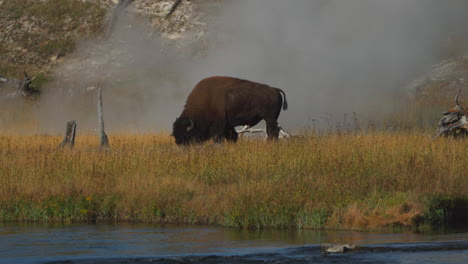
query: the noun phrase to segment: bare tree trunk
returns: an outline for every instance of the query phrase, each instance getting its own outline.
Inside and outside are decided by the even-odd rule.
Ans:
[[[103,113],[102,94],[101,87],[99,87],[97,93],[98,91],[98,110],[99,134],[100,148],[109,148],[109,143],[108,138],[104,130],[104,122]]]
[[[66,146],[68,146],[71,148],[75,147],[74,146],[76,131],[76,123],[73,119],[73,121],[67,122],[66,126],[65,137],[61,143],[59,145],[60,148],[62,148]]]

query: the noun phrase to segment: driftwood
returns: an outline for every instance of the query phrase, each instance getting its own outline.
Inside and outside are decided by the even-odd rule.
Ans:
[[[61,148],[68,146],[73,149],[75,141],[76,129],[77,126],[75,121],[73,120],[74,121],[67,122],[66,127],[65,136],[63,140],[59,145],[60,149]]]
[[[242,127],[240,130],[236,130],[237,133],[243,135],[241,134],[248,133],[255,133],[264,132],[264,129],[258,129],[250,128],[252,127],[245,125],[247,126]]]
[[[251,127],[246,125],[239,130],[236,130],[237,133],[241,135],[242,135],[245,133],[256,133],[265,132],[265,130],[263,129],[257,129],[251,128]],[[280,128],[279,137],[281,139],[286,139],[291,137],[291,134],[290,134],[283,129],[280,125],[277,126]]]
[[[455,104],[456,106],[452,109],[444,113],[438,124],[438,128],[434,136],[434,140],[442,136],[449,137],[464,137],[468,136],[468,110],[460,106],[459,99],[460,94],[462,89],[460,89],[457,94],[455,98]]]
[[[13,98],[21,96],[30,98],[34,98],[38,96],[40,93],[36,88],[29,86],[36,77],[30,78],[26,72],[24,72],[24,78],[23,80],[19,80],[14,78],[9,77],[5,77],[0,75],[0,82],[15,88],[15,92],[8,94],[7,95],[8,98]]]
[[[99,87],[97,92],[98,100],[98,118],[99,136],[100,148],[109,148],[109,141],[107,136],[104,130],[104,123],[103,112],[102,93],[101,88]]]

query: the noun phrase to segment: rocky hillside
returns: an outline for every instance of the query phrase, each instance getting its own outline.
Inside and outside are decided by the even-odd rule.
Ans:
[[[17,78],[21,78],[23,70],[38,76],[35,81],[37,86],[47,80],[47,73],[58,63],[65,59],[75,48],[77,41],[92,37],[100,37],[106,31],[111,17],[112,11],[119,1],[117,0],[0,0],[0,75]],[[180,33],[191,31],[203,34],[206,23],[202,22],[203,13],[190,1],[183,1],[169,19],[164,18],[175,1],[171,0],[139,0],[132,3],[124,12],[142,16],[161,34],[168,39],[178,41],[184,37]],[[206,3],[211,1],[199,1],[199,3]],[[210,2],[220,2],[214,0]]]
[[[105,9],[95,3],[72,0],[50,0],[44,1],[22,0],[10,0],[0,3],[0,74],[8,76],[17,76],[24,70],[35,74],[48,71],[58,58],[69,53],[73,50],[77,39],[88,37],[97,34],[101,29],[102,23],[106,13]]]
[[[462,107],[468,108],[468,54],[466,41],[461,41],[463,49],[458,50],[456,54],[434,66],[432,70],[410,83],[406,88],[412,100],[407,103],[406,118],[410,122],[416,120],[423,126],[434,124],[436,120],[441,117],[441,113],[455,107],[454,97],[461,88],[462,92],[459,100]]]
[[[408,87],[409,91],[420,97],[425,97],[436,94],[442,98],[448,93],[455,95],[458,90],[465,87],[467,88],[466,94],[468,97],[468,52],[462,53],[447,59],[434,66],[433,70],[427,74],[413,81]]]
[[[104,37],[113,11],[119,0],[0,0],[0,75],[21,78],[23,70],[39,77],[35,79],[35,86],[39,86],[48,80],[48,73],[59,64],[74,50],[78,41],[89,38]],[[154,28],[156,34],[160,34],[172,44],[176,44],[183,47],[183,42],[191,42],[188,38],[199,39],[205,37],[210,18],[205,14],[214,12],[223,4],[223,0],[200,0],[194,1],[184,0],[170,18],[165,18],[175,0],[136,0],[124,11],[144,18],[146,22]],[[465,38],[449,40],[450,54],[446,60],[435,66],[434,70],[411,83],[408,88],[416,97],[421,105],[429,106],[435,104],[450,105],[456,90],[461,86],[467,86],[468,74],[468,42]],[[468,90],[462,96],[462,100],[468,96]]]

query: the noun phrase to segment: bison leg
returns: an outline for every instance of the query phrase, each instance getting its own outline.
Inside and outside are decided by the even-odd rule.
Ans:
[[[225,127],[224,123],[215,123],[217,124],[213,124],[210,128],[210,136],[216,144],[217,143],[222,143],[225,137]]]
[[[234,127],[226,127],[225,132],[225,136],[226,140],[234,142],[237,142],[238,137],[238,133],[235,131]]]
[[[266,126],[267,130],[268,140],[277,140],[279,136],[280,128],[279,128],[277,120],[265,120],[266,122]]]

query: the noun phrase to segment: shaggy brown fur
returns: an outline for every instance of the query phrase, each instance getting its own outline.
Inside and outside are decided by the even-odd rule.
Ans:
[[[285,111],[287,107],[286,94],[280,89],[268,86],[268,85],[230,77],[215,76],[201,80],[193,89],[188,97],[183,111],[179,118],[174,122],[173,129],[173,134],[177,144],[187,144],[195,142],[202,142],[213,138],[217,143],[225,139],[236,142],[237,138],[237,134],[233,127],[246,125],[253,126],[257,124],[262,120],[266,120],[268,139],[277,139],[279,132],[278,124],[277,120],[282,106]]]

